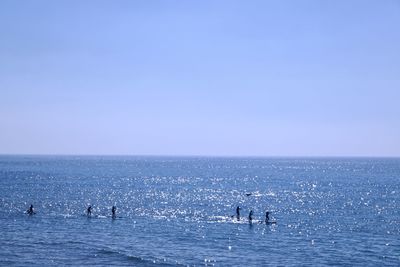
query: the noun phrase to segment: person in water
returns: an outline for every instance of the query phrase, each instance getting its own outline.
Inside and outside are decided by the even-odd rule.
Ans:
[[[269,212],[267,211],[265,215],[265,223],[269,223],[269,218],[270,220],[269,216]]]
[[[90,204],[89,207],[87,209],[87,216],[91,216],[92,212],[92,208]]]
[[[116,216],[116,207],[114,206],[112,206],[112,211],[111,209],[112,213],[112,218],[115,218]]]
[[[252,223],[253,217],[253,211],[251,210],[248,217],[249,221],[249,223]]]
[[[28,214],[31,215],[35,214],[34,209],[33,211],[33,206],[32,203],[27,211]]]
[[[240,208],[241,207],[237,206],[236,211],[236,217],[239,222],[240,219]]]

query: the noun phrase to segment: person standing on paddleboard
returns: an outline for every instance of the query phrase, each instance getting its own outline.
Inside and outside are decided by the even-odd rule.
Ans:
[[[265,222],[266,224],[269,223],[269,212],[267,211],[265,215]]]
[[[116,207],[114,206],[112,206],[112,211],[111,209],[112,213],[112,218],[115,218],[116,216]]]
[[[253,217],[253,210],[251,210],[248,217],[250,225],[252,223]]]
[[[34,209],[33,211],[33,206],[32,203],[27,211],[27,214],[31,215],[35,214]]]
[[[92,208],[90,204],[89,207],[87,209],[87,216],[91,216],[92,212]]]
[[[240,220],[240,208],[241,207],[237,206],[236,211],[236,217],[239,222]]]

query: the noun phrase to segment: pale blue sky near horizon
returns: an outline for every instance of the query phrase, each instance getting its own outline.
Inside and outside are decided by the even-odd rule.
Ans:
[[[352,0],[348,1],[176,1],[13,1],[3,0],[0,6],[0,154],[204,155],[227,156],[400,156],[400,0],[373,1]]]

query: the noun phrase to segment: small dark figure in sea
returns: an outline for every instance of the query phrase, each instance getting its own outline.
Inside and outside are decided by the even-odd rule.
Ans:
[[[269,212],[267,211],[265,215],[265,223],[268,224],[269,222]]]
[[[251,210],[248,217],[250,225],[252,223],[253,217],[253,211]]]
[[[239,222],[240,220],[240,208],[241,207],[237,206],[236,211],[236,217]]]
[[[90,204],[89,207],[87,209],[87,216],[91,216],[92,212],[92,208]]]
[[[116,218],[116,207],[114,206],[112,206],[112,211],[111,209],[112,213],[112,218]]]
[[[32,203],[27,211],[27,214],[31,215],[35,214],[34,209],[33,211],[33,206]]]

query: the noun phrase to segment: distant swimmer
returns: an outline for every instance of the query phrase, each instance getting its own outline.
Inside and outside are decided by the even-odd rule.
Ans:
[[[270,220],[269,216],[269,212],[267,211],[265,215],[265,223],[268,224],[269,222],[269,218]]]
[[[33,211],[33,206],[32,203],[27,211],[27,214],[31,215],[35,214],[34,209]]]
[[[236,211],[236,217],[239,222],[240,220],[240,208],[241,207],[237,206]]]
[[[252,223],[253,217],[253,211],[251,210],[248,217],[249,221],[249,223]]]
[[[112,213],[112,218],[115,218],[116,216],[116,207],[114,206],[112,206],[112,211],[111,209]]]
[[[87,216],[91,216],[92,212],[92,208],[90,204],[89,207],[87,209]]]

